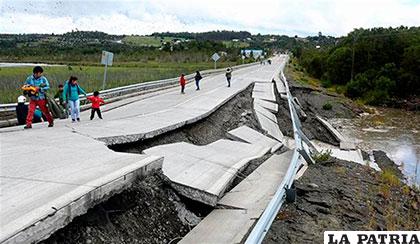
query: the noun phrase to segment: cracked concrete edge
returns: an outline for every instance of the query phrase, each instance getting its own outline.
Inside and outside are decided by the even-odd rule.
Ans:
[[[144,176],[153,172],[161,170],[163,161],[163,157],[151,157],[148,163],[143,166],[119,176],[107,182],[103,180],[107,178],[94,180],[94,182],[102,182],[103,184],[91,190],[87,191],[82,196],[76,196],[76,199],[67,204],[55,209],[55,211],[34,223],[30,224],[20,231],[12,234],[4,240],[0,240],[0,243],[4,244],[19,243],[35,243],[46,239],[57,230],[66,226],[76,217],[84,214],[91,208],[130,187],[135,180],[140,176]],[[79,194],[84,191],[76,190],[68,194]],[[67,195],[67,198],[72,197]]]
[[[210,206],[216,206],[217,202],[218,202],[219,196],[210,193],[205,190],[198,189],[182,184],[172,181],[171,182],[171,186],[180,194],[190,199],[206,204]]]

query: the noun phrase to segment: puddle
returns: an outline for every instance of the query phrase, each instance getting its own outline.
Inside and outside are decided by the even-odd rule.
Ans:
[[[367,151],[374,150],[382,150],[386,152],[389,157],[399,165],[410,184],[415,184],[420,185],[420,133],[420,113],[386,108],[378,108],[378,114],[364,116],[354,119],[334,119],[330,121],[341,133],[357,141],[360,148]]]

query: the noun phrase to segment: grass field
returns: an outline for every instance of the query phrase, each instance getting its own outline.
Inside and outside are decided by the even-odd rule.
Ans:
[[[127,63],[125,68],[121,66],[115,67],[113,66],[108,68],[107,82],[106,87],[107,89],[131,84],[176,77],[183,73],[187,74],[195,72],[197,70],[213,69],[213,63],[162,63],[152,62],[150,63]],[[80,86],[88,92],[92,92],[95,90],[101,90],[104,73],[104,67],[98,66],[48,66],[44,68],[44,74],[50,82],[51,90],[49,94],[55,94],[58,84],[63,84],[72,75],[78,76]],[[26,79],[32,72],[32,67],[12,67],[10,68],[0,68],[0,103],[11,103],[16,102],[17,97],[22,94],[21,87]],[[230,65],[234,65],[234,63],[219,63],[217,67],[226,67]]]
[[[122,41],[129,44],[139,46],[147,46],[160,47],[161,45],[161,38],[156,36],[126,36]],[[169,42],[173,40],[175,38],[169,37],[164,37],[162,41],[165,42]],[[185,40],[181,38],[177,38],[175,39],[183,40]]]

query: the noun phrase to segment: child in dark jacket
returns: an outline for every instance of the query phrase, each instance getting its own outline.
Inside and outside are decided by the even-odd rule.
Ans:
[[[92,102],[91,113],[90,119],[91,121],[94,117],[95,112],[97,113],[99,118],[102,119],[102,117],[100,109],[100,105],[105,104],[104,100],[103,99],[99,97],[99,92],[97,91],[95,91],[92,96],[86,98]]]

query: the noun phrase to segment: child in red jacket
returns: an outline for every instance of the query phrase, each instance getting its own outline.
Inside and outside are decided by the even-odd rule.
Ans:
[[[186,82],[186,80],[184,74],[181,74],[180,80],[179,80],[181,88],[181,93],[184,94],[185,92],[184,93]]]
[[[103,99],[99,97],[99,92],[97,91],[95,91],[92,96],[86,98],[92,102],[91,113],[90,119],[91,121],[94,117],[95,110],[97,113],[99,118],[102,119],[102,117],[100,109],[100,105],[105,103]]]

